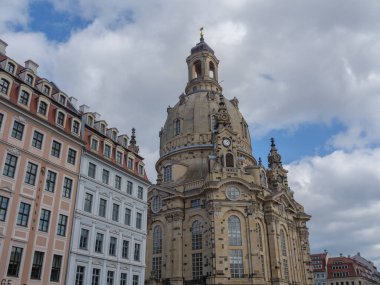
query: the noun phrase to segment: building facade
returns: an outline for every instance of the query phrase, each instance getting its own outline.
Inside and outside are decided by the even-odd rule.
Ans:
[[[268,157],[269,167],[265,168],[253,155],[248,125],[239,110],[239,101],[235,98],[229,100],[225,98],[218,80],[218,60],[213,51],[205,42],[202,34],[201,40],[192,50],[187,59],[188,71],[188,82],[184,93],[180,95],[178,104],[167,109],[167,119],[160,133],[160,157],[156,164],[158,175],[156,185],[151,186],[148,195],[149,210],[148,215],[147,261],[146,280],[148,284],[300,284],[314,284],[310,266],[310,259],[307,222],[310,218],[295,200],[287,182],[287,171],[283,168],[280,156],[273,139]]]
[[[81,117],[75,106],[76,100],[67,96],[53,83],[37,75],[38,65],[29,59],[23,67],[5,55],[6,43],[0,40],[0,261],[0,279],[13,285],[22,284],[65,284],[73,218],[81,155],[83,144],[81,137]]]
[[[314,283],[314,285],[327,285],[327,268],[328,252],[323,252],[325,253],[311,254],[311,263],[313,271]]]
[[[99,285],[103,284],[112,285],[116,284],[125,285],[129,284],[142,285],[144,281],[145,263],[147,200],[147,189],[149,185],[144,167],[143,159],[138,153],[134,130],[133,131],[130,143],[127,135],[119,135],[117,128],[108,128],[106,121],[100,119],[98,114],[90,112],[87,106],[81,106],[80,110],[83,117],[85,149],[81,162],[81,172],[77,197],[67,284],[85,285],[86,284]]]

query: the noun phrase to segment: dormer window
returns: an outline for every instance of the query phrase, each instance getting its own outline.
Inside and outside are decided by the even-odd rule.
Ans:
[[[66,97],[64,95],[60,95],[59,99],[59,103],[63,105],[66,105]]]
[[[111,146],[107,144],[105,144],[104,147],[104,156],[108,158],[111,158]]]
[[[118,164],[122,164],[122,160],[123,154],[121,151],[117,151],[116,154],[116,161]]]
[[[72,133],[77,134],[75,135],[79,135],[79,131],[80,125],[79,121],[75,120],[73,120],[72,127]]]
[[[9,73],[14,74],[15,69],[15,65],[12,63],[8,62],[6,68],[6,69]]]
[[[65,118],[65,114],[63,112],[59,111],[58,110],[57,119],[57,124],[63,127],[64,125]]]
[[[29,85],[33,85],[33,81],[34,79],[32,75],[28,74],[26,74],[26,76],[25,80]]]
[[[45,102],[41,101],[39,104],[38,111],[38,113],[44,116],[46,116],[47,112],[48,104]]]
[[[130,157],[128,157],[127,163],[127,167],[131,170],[133,170],[134,159]]]
[[[123,143],[124,147],[127,147],[128,145],[128,139],[127,138],[123,138]]]
[[[51,89],[49,86],[45,85],[43,87],[43,94],[48,95],[49,97]]]
[[[28,106],[29,102],[30,94],[24,90],[22,90],[19,97],[19,101],[17,101],[21,104]]]
[[[104,124],[100,124],[100,132],[104,134],[105,132],[105,125]]]
[[[93,120],[92,116],[88,116],[87,119],[87,123],[91,128],[93,125]]]
[[[98,149],[98,140],[94,138],[92,138],[91,141],[91,149],[95,151],[99,150]]]
[[[139,175],[143,175],[144,173],[144,166],[140,164],[139,163],[138,170]]]
[[[113,131],[112,134],[112,138],[115,142],[117,138],[117,134],[116,131]]]
[[[3,78],[1,78],[0,83],[0,92],[6,95],[8,94],[9,85],[9,81],[8,81]]]

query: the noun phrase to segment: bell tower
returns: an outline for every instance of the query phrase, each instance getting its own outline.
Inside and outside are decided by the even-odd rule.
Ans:
[[[214,54],[214,50],[208,46],[204,39],[203,28],[200,28],[200,42],[196,44],[196,46],[191,49],[191,54],[187,57],[186,61],[188,66],[188,82],[185,90],[186,94],[188,94],[200,91],[212,91],[221,92],[222,89],[218,82],[218,67],[219,61]]]

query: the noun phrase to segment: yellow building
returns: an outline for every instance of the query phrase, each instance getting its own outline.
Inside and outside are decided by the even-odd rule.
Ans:
[[[311,217],[304,213],[303,207],[295,201],[287,183],[287,172],[283,167],[273,139],[268,159],[270,165],[267,169],[253,157],[248,125],[239,110],[237,99],[228,100],[223,96],[222,89],[218,81],[218,60],[201,35],[200,42],[193,48],[187,59],[188,71],[188,81],[185,92],[174,107],[167,109],[167,119],[160,133],[160,157],[156,164],[158,176],[156,185],[151,186],[148,196],[149,201],[146,281],[150,284],[266,284],[312,284],[307,222]]]

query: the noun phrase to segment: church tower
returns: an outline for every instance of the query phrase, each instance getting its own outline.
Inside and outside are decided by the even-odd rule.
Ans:
[[[304,212],[303,207],[295,201],[287,183],[287,172],[282,166],[281,159],[273,139],[268,157],[269,166],[265,169],[261,161],[257,162],[253,155],[248,125],[239,110],[239,101],[235,98],[229,100],[223,94],[218,79],[218,71],[219,61],[201,33],[200,42],[193,47],[187,59],[188,71],[188,82],[184,93],[180,95],[176,106],[167,108],[167,119],[160,133],[160,157],[156,164],[157,175],[157,184],[150,187],[148,195],[149,202],[146,280],[147,284],[170,284],[174,285],[195,284],[270,284],[278,285],[289,284],[312,285],[312,276],[309,268],[310,264],[307,222],[311,217]]]

